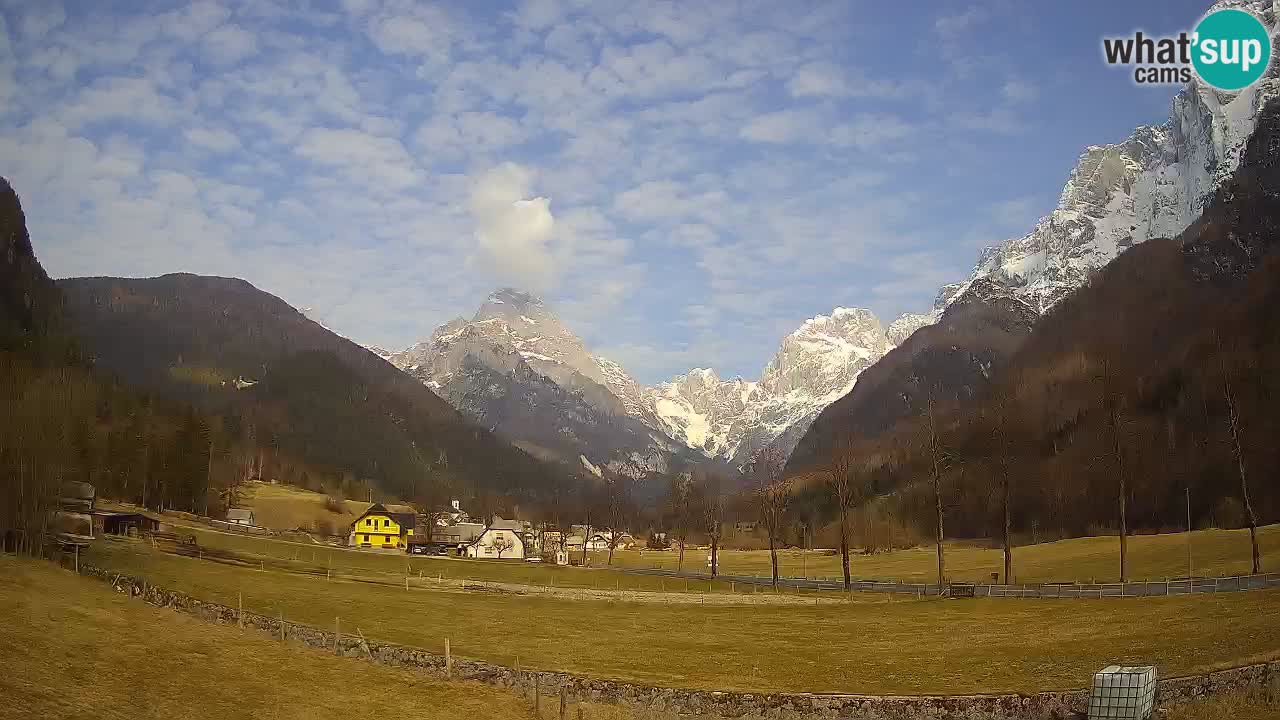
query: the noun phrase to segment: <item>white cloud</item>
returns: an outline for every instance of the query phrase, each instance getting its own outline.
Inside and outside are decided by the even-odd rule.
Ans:
[[[786,84],[788,92],[794,97],[897,97],[905,94],[906,89],[900,82],[882,79],[874,79],[867,76],[865,72],[857,68],[846,69],[830,62],[815,62],[800,66]]]
[[[194,42],[226,21],[230,16],[230,11],[215,0],[200,0],[186,6],[180,10],[171,11],[162,15],[159,19],[166,32],[185,42]]]
[[[740,131],[740,137],[751,141],[769,143],[789,143],[812,137],[814,132],[819,129],[819,123],[815,114],[805,111],[788,109],[760,114],[750,120]]]
[[[960,12],[940,16],[935,19],[934,28],[935,33],[945,42],[956,42],[971,31],[976,24],[983,19],[984,13],[982,9],[976,6],[972,6]]]
[[[882,114],[870,114],[864,113],[854,117],[851,122],[840,125],[833,129],[831,138],[837,145],[853,146],[864,150],[879,149],[912,136],[917,129],[896,115]]]
[[[475,228],[474,237],[483,262],[498,278],[541,291],[550,287],[558,272],[549,244],[555,227],[549,199],[532,195],[533,172],[514,163],[505,163],[478,176],[471,188],[469,207]]]
[[[628,337],[631,359],[685,333],[635,373],[773,350],[778,309],[801,294],[820,307],[824,293],[867,291],[855,273],[891,237],[908,238],[895,185],[944,125],[962,141],[1015,125],[1029,89],[1014,81],[994,89],[1004,103],[954,104],[947,88],[894,73],[885,77],[847,63],[846,32],[860,20],[837,2],[826,7],[658,2],[645,5],[556,0],[530,0],[511,13],[474,12],[467,4],[428,5],[410,0],[343,0],[335,13],[299,16],[312,0],[247,4],[199,0],[167,13],[130,15],[129,3],[75,10],[64,20],[49,1],[6,13],[9,31],[0,33],[0,162],[16,181],[54,273],[155,273],[180,269],[241,275],[297,305],[315,306],[336,329],[389,345],[408,345],[501,281],[544,291],[581,332],[607,346]],[[961,37],[976,17],[939,20],[936,33]],[[744,328],[727,340],[710,336],[712,324]]]
[[[349,180],[367,191],[380,192],[388,190],[402,190],[419,182],[420,178],[412,159],[402,144],[394,138],[382,137],[351,129],[314,128],[304,133],[295,148],[297,154],[319,164],[332,167],[343,172]]]
[[[234,24],[229,24],[221,26],[205,35],[202,42],[206,57],[216,65],[223,66],[233,65],[257,52],[257,40],[254,34]]]
[[[144,77],[114,77],[100,78],[80,92],[61,115],[63,121],[72,127],[108,120],[122,119],[159,125],[167,125],[177,120],[181,105],[170,96],[160,91],[151,79]]]
[[[523,136],[523,132],[516,120],[491,112],[477,112],[469,111],[451,115],[437,116],[420,128],[414,138],[429,158],[433,156],[458,157],[493,152],[519,142]]]
[[[41,41],[49,33],[62,25],[66,20],[66,15],[61,3],[57,0],[46,0],[31,5],[28,12],[22,15],[18,27],[25,40],[35,42]]]
[[[240,142],[237,136],[225,129],[219,128],[208,128],[198,127],[184,130],[184,136],[188,142],[199,147],[218,152],[227,152],[240,147]]]
[[[1020,80],[1014,79],[1010,79],[1002,86],[1001,91],[1004,98],[1010,102],[1026,102],[1033,101],[1038,97],[1039,93],[1038,88],[1030,83]]]

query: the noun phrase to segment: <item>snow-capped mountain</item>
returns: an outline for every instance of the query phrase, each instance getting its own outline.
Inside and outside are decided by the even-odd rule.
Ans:
[[[655,409],[672,434],[707,452],[743,463],[749,452],[774,439],[788,452],[822,409],[851,390],[859,373],[921,327],[936,324],[947,307],[962,299],[985,302],[1004,297],[1042,313],[1088,281],[1090,274],[1110,262],[1129,246],[1156,237],[1175,237],[1198,217],[1215,190],[1235,170],[1264,103],[1280,94],[1280,63],[1273,63],[1263,81],[1239,93],[1223,93],[1193,81],[1175,98],[1170,119],[1162,125],[1140,127],[1121,143],[1087,147],[1069,176],[1056,209],[1039,221],[1030,233],[984,250],[968,280],[941,287],[931,314],[903,314],[881,332],[869,313],[859,318],[869,326],[849,338],[835,320],[848,311],[837,310],[831,318],[816,318],[788,337],[758,383],[712,381],[714,373],[699,370],[654,388]],[[1277,12],[1273,0],[1221,0],[1212,8],[1239,7],[1250,10],[1275,29]]]
[[[455,318],[436,329],[430,339],[386,357],[390,362],[426,384],[460,411],[537,455],[581,462],[584,467],[617,466],[626,458],[644,460],[663,468],[673,460],[683,461],[696,457],[682,442],[676,442],[662,431],[641,387],[617,364],[588,352],[582,343],[537,296],[506,287],[489,295],[472,318]]]
[[[829,315],[820,315],[805,321],[802,326],[782,340],[778,351],[764,369],[759,381],[722,380],[710,369],[697,369],[648,390],[654,410],[669,434],[707,454],[722,457],[741,467],[756,450],[775,443],[788,453],[821,410],[850,391],[862,371],[882,358],[895,344],[891,338],[903,339],[932,316],[909,314],[894,320],[888,332],[872,312],[864,309],[837,308]]]
[[[1238,167],[1243,149],[1266,102],[1280,94],[1280,63],[1273,62],[1265,77],[1256,85],[1236,93],[1222,92],[1193,81],[1174,98],[1170,120],[1160,125],[1138,127],[1124,142],[1089,147],[1083,152],[1065,184],[1056,210],[1039,220],[1030,233],[984,250],[968,280],[943,287],[938,296],[934,316],[966,291],[977,278],[987,278],[1042,313],[1088,281],[1089,274],[1110,262],[1127,247],[1155,237],[1174,238],[1199,216],[1217,188]],[[1252,11],[1276,32],[1277,4],[1271,0],[1222,0],[1211,9],[1234,7]]]
[[[1030,316],[1047,311],[1128,247],[1154,237],[1175,237],[1199,216],[1215,189],[1235,170],[1264,103],[1280,94],[1280,63],[1273,63],[1262,82],[1239,93],[1223,93],[1193,81],[1173,100],[1171,116],[1163,125],[1139,127],[1123,142],[1086,148],[1068,177],[1056,208],[1028,233],[983,251],[968,279],[942,287],[930,314],[904,314],[885,327],[868,310],[836,308],[831,315],[812,318],[784,339],[758,381],[719,378],[713,370],[699,368],[654,387],[642,388],[617,364],[592,354],[536,297],[510,289],[494,292],[471,321],[459,318],[441,327],[431,340],[389,357],[394,364],[410,370],[448,398],[458,394],[456,376],[469,356],[509,374],[520,369],[516,362],[487,355],[492,349],[514,355],[528,368],[606,417],[630,416],[649,430],[654,445],[673,441],[741,466],[755,450],[774,443],[789,452],[820,412],[852,389],[860,373],[921,328],[936,324],[948,307],[959,302],[1013,303]],[[1277,4],[1271,0],[1220,0],[1213,8],[1242,7],[1276,28]]]

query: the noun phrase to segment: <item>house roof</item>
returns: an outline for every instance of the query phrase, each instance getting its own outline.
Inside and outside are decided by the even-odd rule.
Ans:
[[[252,509],[242,508],[231,508],[226,511],[226,516],[228,520],[236,519],[239,520],[253,520],[253,513]]]
[[[407,528],[411,529],[415,527],[417,516],[415,512],[409,512],[394,510],[390,510],[381,503],[373,503],[351,522],[351,527],[357,525],[359,521],[370,515],[377,514],[384,515],[395,521],[402,528]],[[409,506],[391,506],[397,508],[403,508]]]
[[[525,530],[522,522],[515,520],[505,520],[496,516],[490,524],[487,529],[502,530],[509,530],[519,532]]]

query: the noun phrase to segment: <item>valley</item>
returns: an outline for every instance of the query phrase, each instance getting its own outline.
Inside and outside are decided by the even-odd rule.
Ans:
[[[0,599],[0,717],[227,718],[370,717],[789,720],[1259,720],[1280,714],[1280,128],[1280,1],[1244,0],[1106,5],[654,3],[160,0],[149,9],[50,3],[0,7]],[[1239,33],[1268,63],[1202,57],[1136,85],[1128,59],[1099,60],[1099,40],[1136,27],[1212,38]]]

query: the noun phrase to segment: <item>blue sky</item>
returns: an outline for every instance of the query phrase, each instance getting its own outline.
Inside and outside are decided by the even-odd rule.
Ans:
[[[1174,89],[1142,87],[1101,60],[1101,37],[1139,29],[1166,34],[1190,27],[1208,7],[1204,2],[955,3],[600,2],[539,0],[518,4],[392,0],[208,0],[192,4],[0,1],[0,169],[22,196],[37,253],[51,274],[146,276],[181,271],[244,277],[356,341],[398,350],[455,315],[470,315],[492,288],[510,284],[540,293],[594,350],[619,362],[642,382],[656,382],[695,366],[756,378],[783,336],[807,317],[841,306],[870,307],[887,323],[900,312],[928,310],[940,285],[968,276],[980,248],[1023,233],[1052,206],[1083,147],[1123,140],[1138,124],[1164,122]]]

